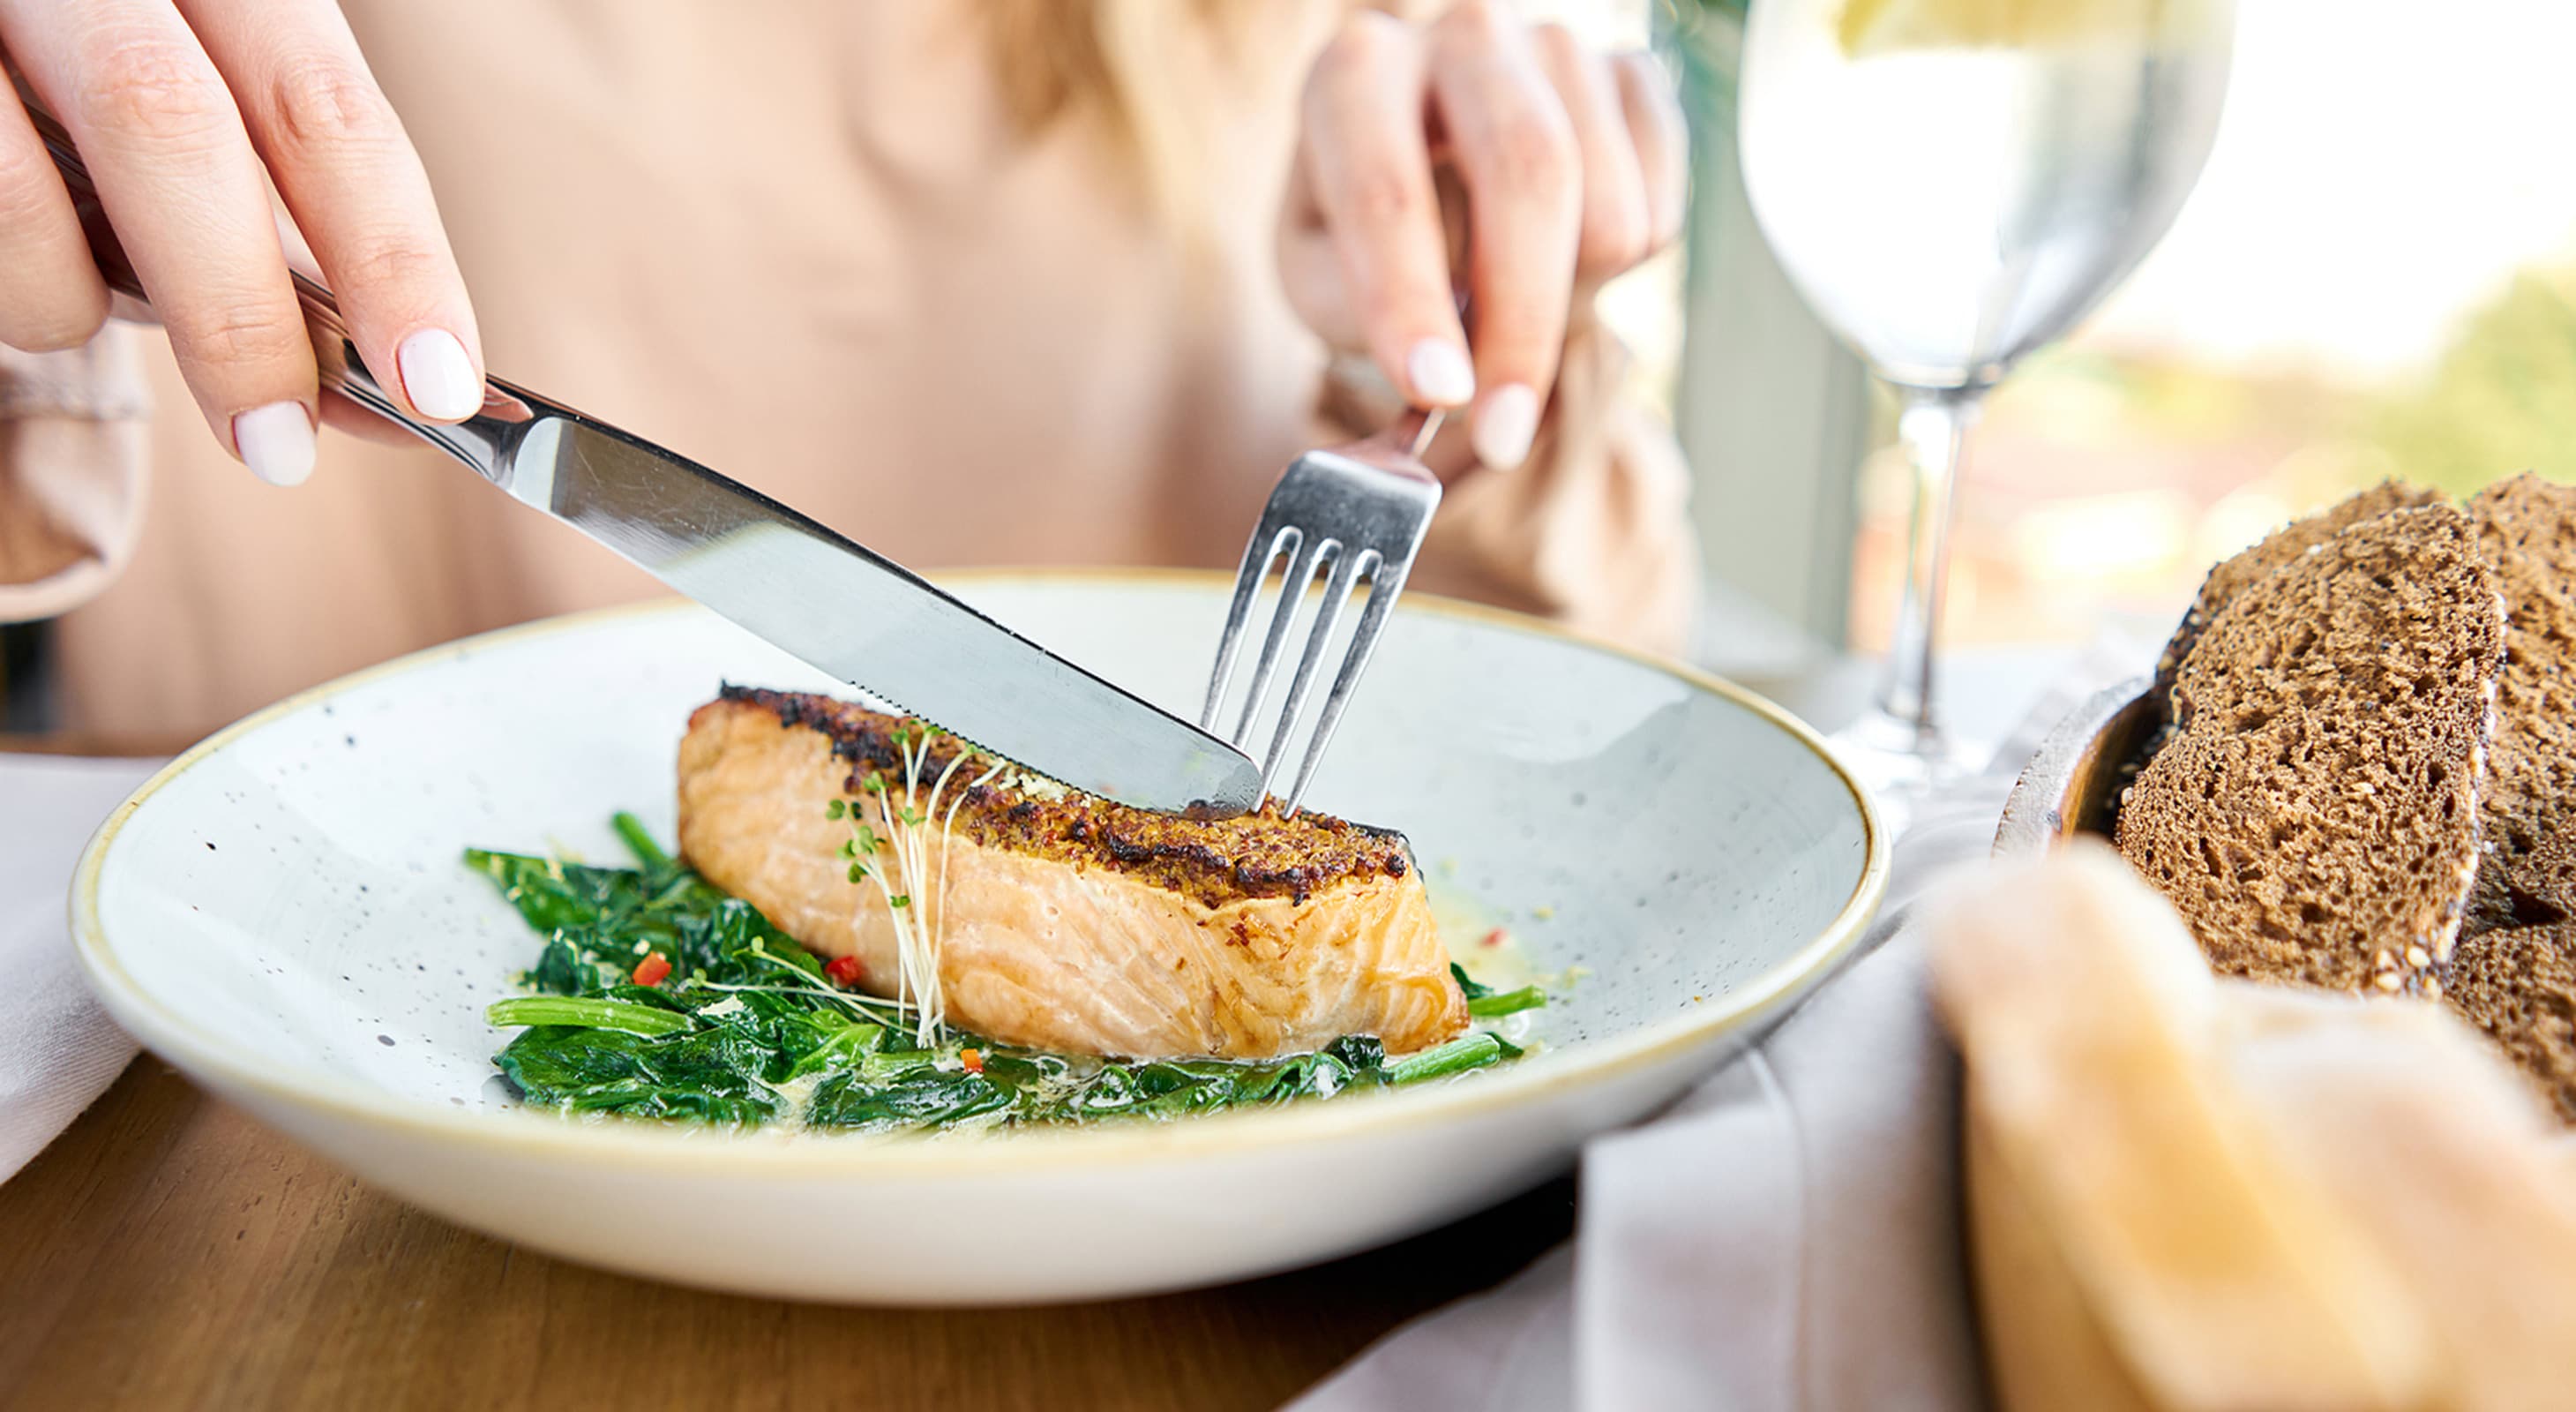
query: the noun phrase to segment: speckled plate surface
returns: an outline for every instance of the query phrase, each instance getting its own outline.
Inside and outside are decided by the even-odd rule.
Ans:
[[[1585,1136],[1649,1113],[1784,1014],[1859,937],[1884,888],[1887,844],[1859,791],[1810,732],[1767,703],[1715,679],[1579,641],[1524,620],[1414,597],[1399,612],[1312,795],[1316,807],[1407,831],[1438,903],[1481,926],[1507,924],[1539,972],[1583,971],[1535,1021],[1539,1050],[1518,1064],[1416,1089],[1168,1124],[919,1139],[714,1132],[520,1111],[487,1062],[505,1036],[480,1020],[536,951],[531,934],[458,855],[467,845],[622,859],[605,820],[628,807],[670,837],[674,748],[687,714],[724,680],[827,690],[810,670],[691,605],[671,604],[556,620],[456,643],[352,676],[253,715],[182,756],[110,817],[74,880],[74,935],[95,988],[122,1025],[198,1081],[392,1193],[458,1222],[564,1256],[648,1276],[787,1297],[906,1303],[1018,1302],[1107,1296],[1242,1278],[1389,1241],[1514,1194],[1564,1168]],[[1125,574],[966,575],[957,591],[1039,640],[1178,710],[1195,706],[1227,586],[1211,576]]]

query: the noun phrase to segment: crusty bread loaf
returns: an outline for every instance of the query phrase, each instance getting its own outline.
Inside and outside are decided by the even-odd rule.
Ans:
[[[2542,1088],[2563,1119],[2576,1125],[2576,926],[2556,925],[2497,930],[2462,938],[2447,969],[2443,993],[2452,1006],[2477,1025]]]
[[[2213,980],[2167,907],[2087,841],[2055,857],[1964,877],[1919,909],[1938,1009],[1961,1051],[1966,1232],[1992,1401],[2003,1412],[2115,1409],[2513,1412],[2570,1407],[2570,1323],[2576,1292],[2576,1150],[2471,1029],[2432,1004],[2370,1003]]]
[[[2175,731],[2125,793],[2115,831],[2120,850],[2173,901],[2219,972],[2352,991],[2422,990],[2457,935],[2478,855],[2478,803],[2503,647],[2503,605],[2471,520],[2458,509],[2439,505],[2403,508],[2345,527],[2224,599],[2181,660],[2170,694]]]
[[[2507,601],[2506,656],[2498,687],[2498,723],[2482,805],[2484,856],[2469,929],[2546,925],[2576,914],[2576,850],[2553,843],[2576,821],[2576,488],[2552,484],[2527,473],[2486,488],[2467,503]]]
[[[2438,1349],[2402,1275],[2376,1248],[2376,1231],[2343,1215],[2247,1100],[2246,1083],[2219,1061],[2228,1011],[2243,1002],[2210,978],[2172,912],[2095,843],[2081,841],[2059,856],[1961,877],[1922,909],[1936,1003],[1964,1058],[1969,1238],[1997,1405],[2008,1409],[2420,1408],[2439,1375]]]
[[[2398,509],[2438,503],[2439,493],[2390,479],[2281,527],[2259,543],[2213,567],[2158,662],[2157,689],[2169,690],[2184,656],[2220,607],[2247,589],[2349,527]]]

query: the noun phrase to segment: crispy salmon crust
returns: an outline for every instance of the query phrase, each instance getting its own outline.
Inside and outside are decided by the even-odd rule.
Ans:
[[[1401,836],[1313,814],[1193,821],[1120,806],[1011,770],[974,785],[991,763],[975,756],[956,770],[929,839],[929,881],[912,883],[940,935],[940,974],[951,1022],[1002,1042],[1052,1050],[1138,1057],[1264,1057],[1311,1050],[1346,1034],[1374,1034],[1393,1052],[1410,1052],[1456,1036],[1469,1020],[1409,850]],[[851,801],[883,828],[863,783],[875,771],[901,793],[898,719],[825,697],[731,688],[693,715],[679,751],[679,840],[686,860],[710,881],[749,902],[813,952],[858,958],[864,988],[891,994],[897,967],[893,918],[874,884],[849,882],[839,849],[850,827],[827,816],[831,800]],[[923,794],[961,747],[950,737],[933,739],[921,775]]]

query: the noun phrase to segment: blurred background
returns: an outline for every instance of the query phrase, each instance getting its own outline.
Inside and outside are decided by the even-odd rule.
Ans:
[[[2023,366],[1998,392],[1968,451],[1945,622],[1957,678],[2010,655],[2042,661],[2121,623],[2151,637],[2177,614],[2209,564],[2302,510],[2394,473],[2460,493],[2527,468],[2576,481],[2576,192],[2547,137],[2576,131],[2576,90],[2560,73],[2576,42],[2576,8],[2513,0],[2454,0],[2436,10],[2395,0],[2243,0],[2229,103],[2204,178],[2167,238],[2076,336]],[[1745,0],[1525,0],[1532,17],[1561,19],[1603,43],[1657,46],[1682,82],[1696,132],[1694,215],[1685,244],[1607,291],[1609,317],[1640,354],[1635,376],[1671,412],[1694,470],[1711,605],[1698,656],[1831,724],[1866,679],[1850,658],[1883,650],[1896,597],[1907,503],[1904,471],[1889,451],[1893,409],[1806,311],[1765,250],[1736,174],[1734,84]],[[43,629],[0,630],[0,731],[42,727]]]
[[[2392,474],[2462,493],[2525,469],[2576,480],[2576,194],[2543,138],[2576,131],[2576,91],[2551,72],[2576,42],[2576,9],[2510,0],[2457,0],[2434,11],[2389,0],[2240,0],[2235,66],[2219,139],[2199,186],[2165,241],[2071,340],[2036,357],[2003,385],[1970,445],[1958,512],[1946,639],[1962,649],[2067,646],[2123,621],[2170,623],[2210,565],[2305,509]],[[1662,375],[1693,464],[1716,604],[1703,656],[1751,678],[1787,672],[1818,652],[1883,650],[1901,573],[1908,487],[1889,444],[1893,412],[1808,317],[1762,249],[1733,170],[1733,71],[1744,6],[1724,0],[1658,0],[1650,20],[1685,74],[1699,139],[1693,239],[1665,299],[1622,290],[1631,337],[1671,353]]]

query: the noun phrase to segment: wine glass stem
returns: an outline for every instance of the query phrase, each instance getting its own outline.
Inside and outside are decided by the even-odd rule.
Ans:
[[[1912,732],[1912,751],[1929,757],[1941,748],[1933,704],[1937,643],[1948,565],[1949,540],[1962,442],[1982,403],[1982,387],[1942,389],[1897,388],[1903,402],[1898,431],[1909,465],[1913,486],[1903,591],[1878,704],[1884,714]]]

